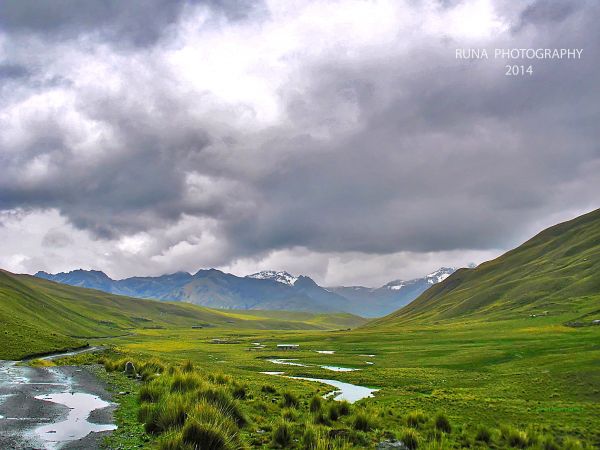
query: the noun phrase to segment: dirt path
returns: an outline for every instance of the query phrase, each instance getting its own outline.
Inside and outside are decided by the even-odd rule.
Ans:
[[[0,449],[96,449],[109,431],[89,432],[111,428],[114,405],[110,403],[110,396],[104,384],[85,368],[74,366],[48,367],[50,368],[19,366],[15,361],[0,361]],[[63,355],[51,355],[44,359],[52,359]],[[83,351],[95,351],[94,347]],[[82,351],[66,353],[74,354]]]

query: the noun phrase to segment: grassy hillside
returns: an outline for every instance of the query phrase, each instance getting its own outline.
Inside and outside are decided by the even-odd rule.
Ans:
[[[187,304],[160,302],[117,296],[99,291],[63,285],[26,275],[17,275],[4,271],[0,271],[0,335],[0,359],[10,359],[82,345],[90,338],[125,335],[137,329],[188,328],[199,326],[262,329],[326,329],[345,328],[362,324],[366,320],[350,315],[302,314],[283,312],[272,314],[268,312],[252,312],[245,314],[239,312],[219,311]]]
[[[587,323],[600,318],[600,209],[577,218],[554,226],[545,230],[515,249],[474,269],[461,269],[442,282],[432,287],[409,305],[382,319],[372,322],[367,326],[391,326],[408,322],[432,323],[440,321],[463,319],[484,321],[525,318],[554,317],[559,321],[576,321]]]

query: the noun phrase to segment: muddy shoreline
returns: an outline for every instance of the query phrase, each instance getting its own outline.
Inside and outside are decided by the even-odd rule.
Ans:
[[[13,361],[0,361],[0,448],[29,449],[98,449],[103,439],[110,431],[90,434],[80,439],[58,444],[47,442],[36,433],[36,429],[41,426],[56,424],[65,420],[70,410],[64,405],[41,400],[34,397],[66,392],[80,392],[97,396],[110,403],[112,397],[105,384],[94,375],[88,368],[77,366],[31,367],[17,364]],[[114,424],[113,413],[116,405],[112,404],[105,408],[96,410],[91,413],[88,422],[99,424]],[[47,359],[57,358],[65,354],[46,355]],[[48,433],[48,439],[52,439],[52,433]],[[89,348],[83,351],[94,351]]]

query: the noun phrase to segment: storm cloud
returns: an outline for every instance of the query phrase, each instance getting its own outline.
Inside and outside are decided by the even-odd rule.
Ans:
[[[0,237],[9,240],[27,225],[32,236],[28,244],[4,246],[0,261],[6,269],[26,271],[71,269],[81,266],[109,271],[113,277],[152,274],[214,266],[241,273],[267,268],[302,271],[325,283],[375,284],[445,265],[463,264],[499,254],[545,226],[597,207],[600,188],[600,97],[597,78],[600,44],[598,2],[530,1],[404,1],[180,2],[161,0],[149,2],[64,2],[7,1],[0,16],[0,175]],[[455,48],[584,48],[581,60],[533,61],[534,75],[505,77],[504,60],[456,60]]]

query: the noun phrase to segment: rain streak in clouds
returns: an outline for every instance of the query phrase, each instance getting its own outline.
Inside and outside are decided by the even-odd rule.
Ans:
[[[8,1],[3,3],[0,28],[0,267],[17,272],[58,271],[81,267],[102,269],[115,278],[214,267],[243,274],[263,269],[281,269],[310,275],[323,284],[380,284],[396,278],[419,276],[442,265],[463,265],[493,257],[546,226],[599,206],[600,178],[598,61],[600,42],[598,2],[469,0],[373,1],[129,1]],[[477,47],[584,48],[581,61],[536,62],[533,77],[505,77],[502,62],[455,60],[455,49]]]

